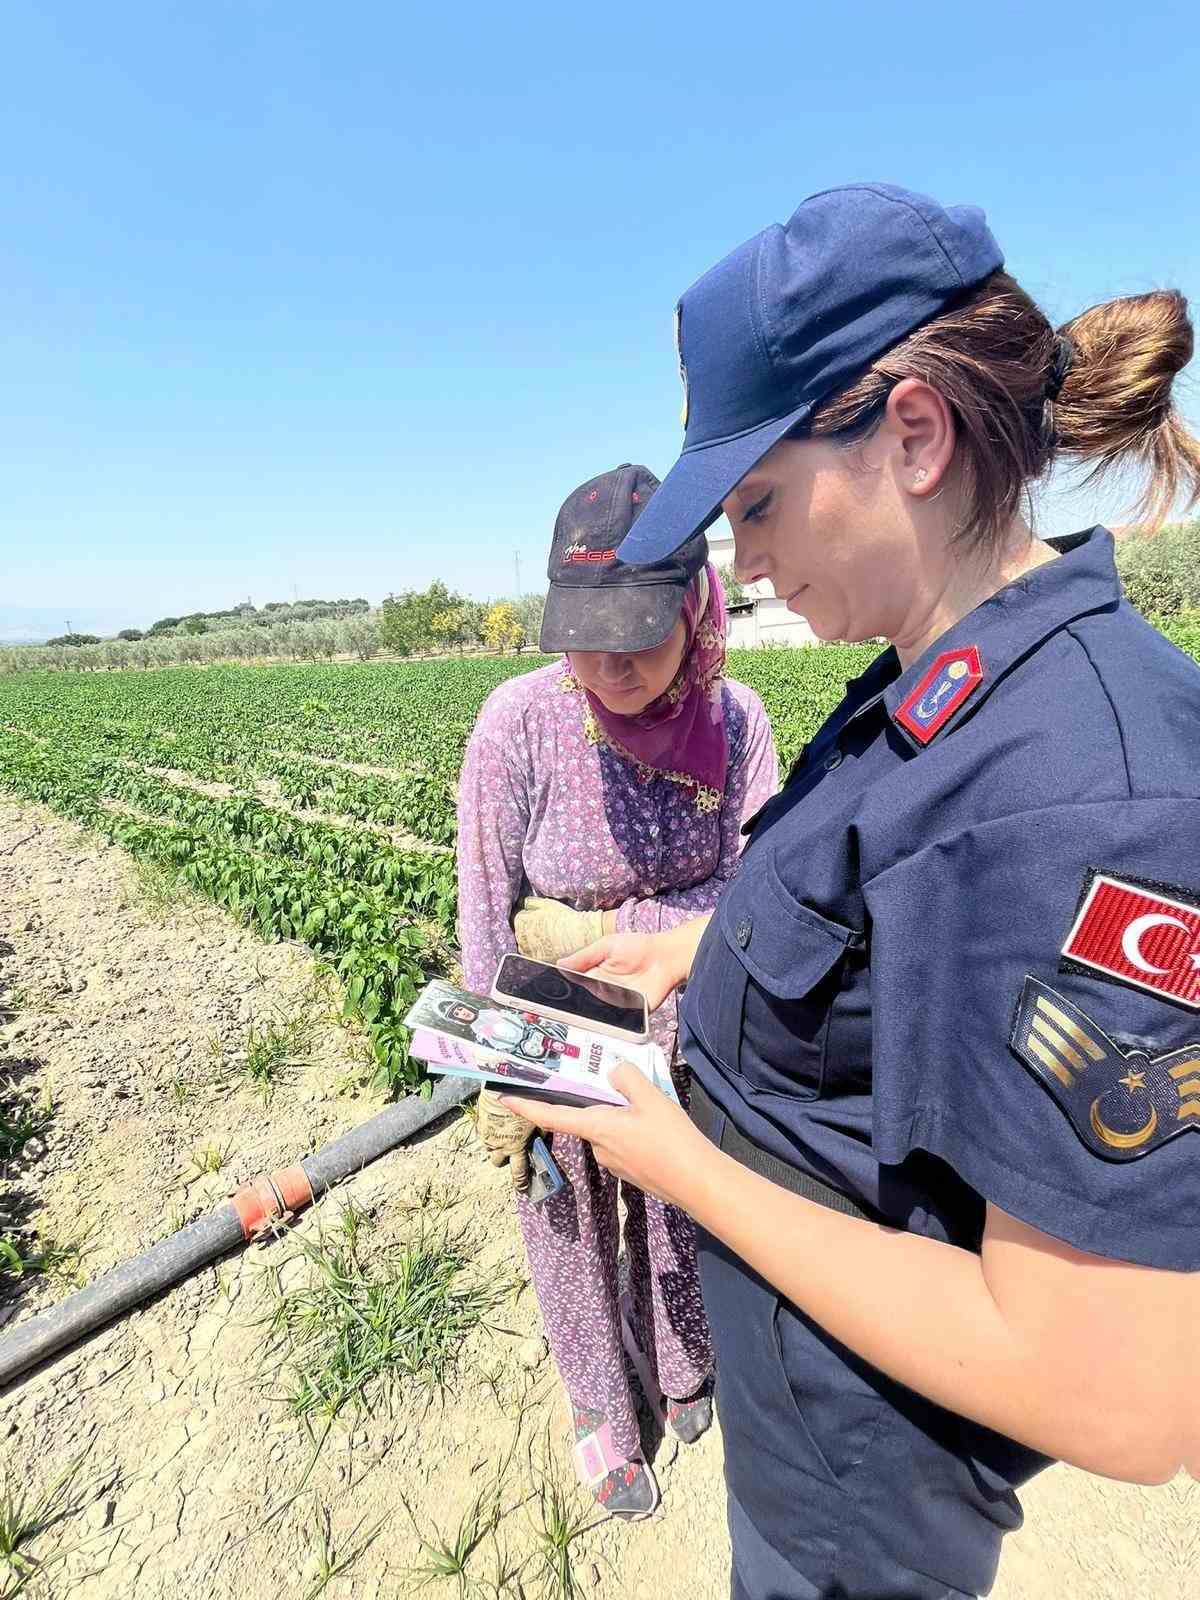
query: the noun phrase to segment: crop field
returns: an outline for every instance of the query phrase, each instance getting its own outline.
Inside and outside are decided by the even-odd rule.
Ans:
[[[455,786],[467,739],[482,700],[502,679],[542,663],[525,656],[392,664],[187,668],[148,673],[28,674],[0,680],[0,786],[83,824],[212,900],[267,939],[298,939],[331,968],[342,983],[346,1011],[368,1038],[377,1083],[398,1089],[421,1082],[398,1022],[426,977],[451,969],[455,936]],[[876,652],[871,646],[822,649],[733,653],[730,674],[751,684],[763,697],[786,764]]]
[[[23,674],[0,680],[0,1167],[0,1327],[30,1317],[207,1214],[253,1174],[277,1169],[359,1126],[392,1095],[424,1086],[397,1021],[426,975],[455,972],[454,786],[476,710],[495,683],[540,664],[528,656],[418,662]],[[718,1600],[729,1591],[719,1427],[683,1451],[642,1420],[664,1501],[656,1518],[634,1526],[603,1521],[574,1481],[569,1425],[515,1221],[509,1179],[483,1159],[465,1111],[356,1175],[277,1235],[202,1270],[0,1394],[0,1596],[70,1594],[73,1600],[164,1600],[181,1592],[232,1600],[268,1594],[395,1600],[412,1593],[536,1600],[653,1593],[663,1600]],[[1191,1526],[1172,1486],[1139,1489],[1059,1466],[1028,1487],[1026,1528],[1009,1539],[995,1600],[1038,1600],[1076,1592],[1100,1600],[1191,1592],[1174,1578]],[[762,694],[787,763],[874,651],[831,647],[734,655],[729,670]]]

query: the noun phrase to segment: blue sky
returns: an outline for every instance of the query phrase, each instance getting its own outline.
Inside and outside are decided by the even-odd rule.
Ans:
[[[555,510],[576,482],[629,458],[664,472],[677,451],[679,394],[671,331],[676,295],[721,255],[820,187],[877,178],[985,207],[1012,269],[1057,321],[1111,295],[1175,284],[1200,304],[1197,138],[1200,44],[1188,7],[1156,4],[858,5],[516,7],[210,0],[10,0],[0,15],[0,483],[0,632],[144,623],[164,613],[292,596],[381,595],[440,576],[471,595],[512,591],[518,550],[525,588],[540,581]],[[1116,512],[1109,500],[1051,496],[1043,525],[1054,532]],[[1195,386],[1184,408],[1200,418]]]

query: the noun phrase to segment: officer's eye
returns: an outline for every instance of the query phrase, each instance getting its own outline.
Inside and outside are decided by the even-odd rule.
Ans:
[[[744,512],[741,519],[743,523],[759,522],[763,520],[773,498],[773,489],[765,494]]]

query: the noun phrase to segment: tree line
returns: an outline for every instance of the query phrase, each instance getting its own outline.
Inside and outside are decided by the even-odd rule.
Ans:
[[[513,651],[538,641],[544,597],[535,594],[489,602],[470,601],[436,580],[426,591],[405,591],[389,597],[378,611],[361,610],[357,601],[340,607],[343,613],[298,619],[297,610],[334,603],[318,602],[275,608],[283,616],[264,625],[240,607],[225,615],[206,613],[213,625],[202,628],[186,626],[187,618],[176,619],[174,625],[144,632],[129,628],[110,640],[74,632],[42,645],[0,647],[0,672],[39,670],[112,670],[268,660],[316,661],[350,657],[366,661],[382,655],[416,656],[466,650]]]

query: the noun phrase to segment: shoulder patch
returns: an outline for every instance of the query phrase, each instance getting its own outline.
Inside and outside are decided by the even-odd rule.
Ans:
[[[1093,1154],[1115,1161],[1126,1161],[1146,1155],[1179,1134],[1200,1129],[1200,1038],[1184,1047],[1156,1056],[1144,1051],[1124,1051],[1080,1009],[1030,974],[1024,981],[1009,1045],[1018,1058],[1042,1083],[1071,1122],[1078,1136]]]
[[[1200,896],[1185,898],[1187,891],[1164,892],[1161,886],[1140,883],[1093,870],[1085,885],[1075,920],[1060,953],[1064,960],[1118,984],[1145,990],[1200,1012]]]
[[[940,654],[912,690],[896,708],[895,719],[923,745],[928,744],[984,678],[978,647],[968,646]]]

